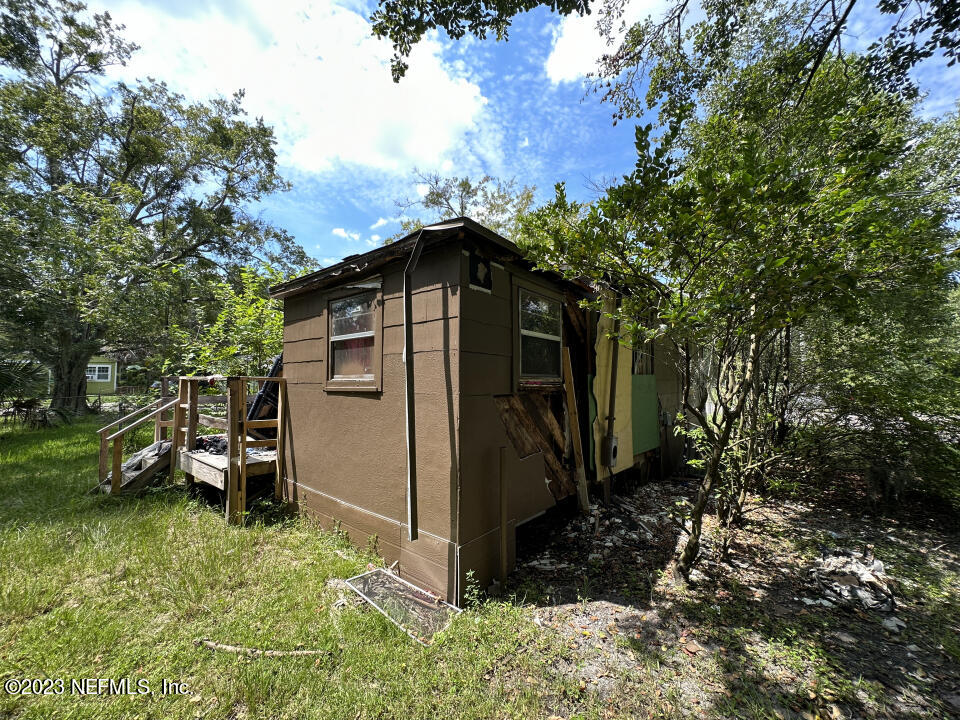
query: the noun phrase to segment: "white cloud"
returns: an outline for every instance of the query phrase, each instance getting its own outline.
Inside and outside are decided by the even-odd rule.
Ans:
[[[617,45],[609,46],[597,27],[598,16],[596,12],[590,15],[581,16],[574,14],[564,17],[554,29],[552,49],[544,65],[548,77],[552,83],[570,82],[579,80],[595,69],[598,60],[602,55],[613,52]],[[630,0],[624,10],[623,20],[628,26],[651,15],[660,15],[666,6],[665,0]],[[623,34],[617,33],[617,39],[621,38]]]
[[[370,236],[370,242],[371,240],[374,244],[379,243],[380,239],[381,241],[381,236],[377,234],[374,234]]]
[[[383,217],[379,217],[376,222],[371,225],[369,229],[373,230],[384,226],[388,224],[389,220]]]
[[[116,71],[117,76],[126,80],[150,75],[195,100],[246,89],[245,106],[252,116],[262,116],[276,131],[281,162],[286,166],[309,172],[328,171],[342,162],[390,171],[438,165],[476,126],[486,101],[477,85],[440,57],[444,47],[434,33],[414,49],[407,78],[395,85],[389,73],[390,43],[373,37],[364,12],[324,2],[267,4],[250,0],[232,3],[166,7],[133,0],[94,0],[92,6],[107,6],[116,21],[127,26],[124,36],[142,46],[129,65]]]
[[[349,232],[341,227],[337,227],[332,230],[332,235],[351,241],[358,241],[360,238],[360,233],[354,232]]]
[[[341,259],[338,257],[325,257],[320,260],[321,266],[326,267],[338,263]]]

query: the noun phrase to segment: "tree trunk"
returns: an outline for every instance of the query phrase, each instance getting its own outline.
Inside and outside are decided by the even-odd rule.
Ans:
[[[711,439],[711,450],[704,477],[700,485],[697,498],[692,509],[690,534],[677,562],[676,569],[685,579],[689,580],[689,575],[699,555],[703,515],[712,493],[720,478],[721,466],[734,426],[740,419],[752,388],[754,376],[758,360],[759,345],[757,336],[753,334],[744,369],[744,376],[735,398],[736,402],[731,409],[726,412],[720,433]]]
[[[93,353],[82,345],[78,345],[68,342],[62,345],[56,361],[52,369],[54,382],[50,409],[76,414],[85,414],[91,412],[86,402],[86,367]]]
[[[712,492],[719,472],[719,464],[722,457],[722,449],[719,453],[715,450],[712,454],[699,488],[697,497],[691,512],[691,524],[690,533],[676,566],[677,570],[685,579],[689,579],[690,572],[699,555],[703,515]]]

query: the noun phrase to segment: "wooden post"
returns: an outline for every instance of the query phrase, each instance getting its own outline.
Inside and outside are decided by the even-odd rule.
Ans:
[[[247,399],[248,380],[243,377],[240,382],[240,396],[239,435],[239,506],[241,514],[241,524],[245,521],[246,501],[247,469],[247,429],[246,425],[248,412]]]
[[[166,412],[157,414],[155,428],[154,442],[167,439],[167,427],[160,425],[165,419]],[[169,380],[166,376],[161,379],[161,395],[158,406],[162,406],[169,397]],[[171,465],[171,474],[173,469],[173,465]]]
[[[235,377],[230,377],[227,381],[228,394],[227,405],[227,452],[228,468],[225,491],[226,499],[226,519],[228,523],[234,523],[238,524],[242,522],[244,507],[240,505],[240,474],[239,437],[241,429],[241,424],[240,420],[243,409],[241,403],[241,387],[242,379]]]
[[[101,485],[106,481],[109,470],[109,444],[106,431],[100,430],[100,437],[99,462],[98,474]]]
[[[199,379],[188,379],[187,394],[188,398],[187,402],[188,406],[186,410],[186,429],[185,446],[186,450],[194,450],[196,447],[196,441],[198,420],[199,390]],[[188,485],[192,484],[194,479],[192,474],[186,474],[186,480]]]
[[[582,440],[579,421],[569,348],[565,346],[562,350],[563,373],[567,404],[567,409],[574,452],[575,470],[579,507],[584,514],[589,514],[589,500],[582,446]]]
[[[499,578],[502,588],[506,580],[508,569],[508,493],[506,461],[506,447],[499,447],[499,513],[500,535],[499,540],[500,544],[499,561]]]
[[[185,444],[186,436],[184,425],[185,425],[186,412],[184,406],[188,401],[188,392],[189,382],[187,378],[180,378],[178,390],[178,403],[174,406],[172,431],[171,436],[172,441],[171,452],[171,480],[174,476],[174,472],[179,468],[179,457],[181,447]]]
[[[122,462],[123,440],[123,434],[115,438],[113,442],[112,472],[111,479],[111,494],[118,494],[122,486]]]
[[[285,420],[284,416],[286,403],[286,385],[285,380],[281,378],[278,382],[277,397],[276,464],[275,497],[280,500],[283,496],[285,481],[285,475],[284,471],[285,465]]]

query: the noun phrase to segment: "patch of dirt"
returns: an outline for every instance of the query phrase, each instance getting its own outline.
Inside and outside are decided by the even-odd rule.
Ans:
[[[856,504],[837,507],[835,494],[798,501],[753,501],[745,527],[737,531],[727,561],[715,555],[715,517],[705,518],[704,554],[690,586],[674,579],[670,562],[685,538],[669,517],[670,506],[692,494],[693,483],[649,484],[605,507],[595,507],[590,517],[544,518],[535,525],[508,589],[534,603],[533,621],[558,639],[563,651],[553,666],[557,677],[573,683],[619,716],[630,716],[822,718],[960,718],[960,535],[917,507],[893,519],[861,514]],[[847,549],[882,560],[898,604],[893,614],[829,604],[809,574],[818,557],[838,549]]]

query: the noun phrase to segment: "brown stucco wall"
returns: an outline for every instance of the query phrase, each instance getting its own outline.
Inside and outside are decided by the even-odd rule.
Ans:
[[[407,540],[402,291],[403,262],[386,266],[376,273],[382,278],[382,392],[325,392],[327,344],[327,302],[336,289],[312,291],[285,298],[284,373],[288,380],[287,496],[328,528],[336,520],[357,545],[363,546],[376,534],[380,553],[389,563],[398,560],[401,575],[454,601],[461,601],[468,572],[483,589],[498,575],[500,543],[499,448],[505,447],[508,491],[508,567],[514,567],[516,525],[542,512],[556,502],[546,486],[542,453],[520,458],[507,437],[493,397],[515,392],[516,281],[549,291],[553,285],[511,264],[492,264],[492,292],[486,293],[469,287],[469,262],[461,242],[452,241],[423,254],[414,277],[413,301],[420,536],[416,542]]]
[[[284,299],[284,374],[288,381],[287,496],[327,527],[337,520],[355,543],[363,547],[376,534],[380,553],[388,562],[399,561],[401,576],[450,597],[454,588],[456,503],[459,466],[458,436],[460,379],[459,374],[460,248],[455,242],[423,254],[413,278],[413,301],[420,536],[413,544],[407,540],[403,340],[402,262],[388,265],[377,273],[382,279],[382,392],[325,391],[327,353],[327,302],[332,291],[316,290]]]
[[[542,453],[520,459],[507,436],[493,397],[514,392],[515,280],[531,281],[530,274],[509,264],[492,264],[492,292],[488,293],[469,287],[468,257],[463,254],[461,264],[460,434],[459,588],[461,595],[469,572],[473,571],[473,580],[482,588],[486,588],[499,572],[500,538],[499,449],[506,448],[506,485],[508,489],[508,568],[512,569],[515,561],[515,526],[553,505],[555,501],[546,486]]]

